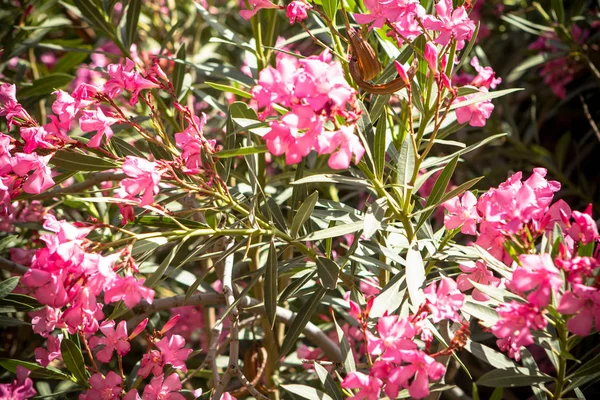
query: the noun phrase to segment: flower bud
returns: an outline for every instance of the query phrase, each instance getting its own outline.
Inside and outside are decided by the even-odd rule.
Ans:
[[[142,332],[144,331],[146,327],[148,322],[148,318],[145,318],[144,320],[140,322],[134,330],[129,336],[128,339],[131,340],[137,336]]]
[[[180,314],[178,314],[173,317],[164,325],[162,329],[162,330],[158,333],[163,334],[167,332],[173,328],[177,323],[180,318]]]

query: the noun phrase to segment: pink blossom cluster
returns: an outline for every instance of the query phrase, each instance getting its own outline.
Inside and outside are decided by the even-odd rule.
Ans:
[[[40,235],[41,240],[45,243],[45,247],[38,249],[32,259],[30,268],[22,278],[21,283],[30,288],[36,299],[45,306],[41,310],[31,312],[33,331],[47,338],[55,328],[66,328],[71,335],[78,332],[95,333],[100,327],[99,323],[104,317],[102,304],[97,298],[103,293],[104,303],[114,303],[122,300],[130,309],[144,299],[151,304],[155,291],[142,285],[145,280],[134,277],[135,267],[130,257],[122,275],[116,272],[123,267],[122,263],[118,263],[119,253],[104,257],[98,253],[88,251],[89,243],[86,238],[92,228],[86,227],[78,227],[63,220],[58,220],[51,214],[46,214],[44,221],[43,228],[51,233]],[[57,346],[58,337],[49,339],[48,344],[47,357],[51,357]]]
[[[33,381],[29,377],[30,371],[20,365],[16,365],[16,379],[11,383],[0,384],[0,399],[9,399],[22,400],[31,398],[37,394],[37,392],[33,387]]]
[[[253,101],[261,112],[259,116],[262,120],[273,112],[275,103],[289,110],[276,120],[269,123],[270,131],[263,136],[270,152],[277,156],[285,154],[287,164],[297,164],[314,149],[319,154],[331,154],[328,165],[334,169],[347,169],[353,158],[355,163],[359,162],[364,153],[364,149],[358,137],[353,133],[358,113],[355,90],[351,88],[346,80],[340,63],[332,60],[331,54],[325,50],[321,55],[300,59],[287,55],[278,58],[276,68],[270,66],[261,71],[258,83],[252,90]],[[334,123],[338,130],[326,129],[326,123]],[[340,127],[339,118],[346,119]]]
[[[430,354],[424,349],[420,349],[416,341],[417,335],[427,344],[433,340],[432,332],[427,328],[427,320],[436,323],[445,320],[461,322],[461,318],[458,312],[464,303],[465,297],[458,289],[455,281],[450,278],[443,278],[437,282],[433,282],[424,289],[425,300],[416,313],[405,318],[394,315],[385,315],[378,319],[374,332],[368,328],[367,320],[375,298],[371,296],[364,310],[355,302],[350,301],[351,315],[358,319],[365,333],[368,353],[374,360],[368,374],[359,371],[349,373],[342,382],[342,387],[346,389],[358,389],[351,399],[379,399],[382,391],[390,398],[396,398],[401,389],[407,389],[412,398],[425,398],[429,393],[429,382],[441,379],[445,373],[445,367],[434,358],[442,353]],[[454,345],[460,347],[454,342],[447,351],[451,352]]]

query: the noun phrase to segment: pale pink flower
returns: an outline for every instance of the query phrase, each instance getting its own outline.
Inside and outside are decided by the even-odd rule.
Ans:
[[[517,267],[513,274],[511,281],[507,286],[512,290],[522,293],[526,292],[530,292],[527,299],[530,303],[542,308],[548,305],[552,291],[557,291],[562,285],[563,281],[559,274],[559,270],[555,267],[549,254],[534,255],[532,254],[523,254],[518,257],[523,267]]]
[[[38,363],[44,367],[48,367],[49,363],[56,359],[62,359],[60,347],[63,338],[63,334],[59,334],[56,336],[49,335],[47,340],[46,347],[47,348],[39,347],[34,350],[35,358]]]
[[[274,4],[268,0],[249,0],[249,4],[254,8],[251,10],[241,10],[240,15],[246,20],[248,20],[258,13],[259,10],[264,9],[277,9],[281,7]]]
[[[127,156],[125,161],[122,166],[123,171],[129,178],[122,180],[120,183],[121,188],[130,196],[142,195],[140,202],[140,206],[151,205],[154,201],[154,195],[159,193],[159,185],[161,174],[157,167],[156,163],[137,157]]]
[[[159,85],[141,76],[138,71],[135,70],[135,63],[130,59],[126,59],[125,65],[119,64],[111,64],[106,67],[110,78],[104,85],[103,92],[111,98],[113,98],[123,91],[131,93],[130,105],[134,105],[138,102],[138,97],[141,91],[147,89],[158,88]]]
[[[405,352],[403,357],[403,361],[408,364],[393,369],[388,377],[388,382],[386,386],[386,394],[392,398],[396,398],[400,387],[407,388],[411,397],[418,399],[423,398],[429,395],[429,380],[437,380],[441,379],[446,370],[443,364],[437,362],[434,358],[419,350]]]
[[[37,393],[33,386],[33,382],[29,377],[30,371],[20,365],[16,365],[16,379],[11,383],[0,384],[0,399],[13,400],[22,400],[29,399],[36,395]]]
[[[176,335],[162,338],[159,342],[156,343],[156,347],[160,350],[163,357],[164,364],[170,364],[175,369],[179,369],[183,372],[187,372],[185,361],[193,350],[188,348],[184,348],[185,344],[185,340],[182,336]]]
[[[115,350],[119,356],[124,356],[130,351],[130,345],[128,339],[126,321],[120,321],[115,330],[115,321],[111,320],[105,321],[100,325],[100,330],[105,337],[100,337],[94,336],[88,341],[91,348],[103,345],[104,347],[95,354],[98,360],[104,363],[109,363]]]
[[[470,64],[478,73],[469,84],[476,87],[484,87],[488,89],[492,89],[496,88],[498,84],[502,83],[502,78],[496,78],[495,73],[492,68],[487,66],[482,68],[477,57],[472,57]]]
[[[51,332],[57,327],[60,328],[64,327],[64,325],[61,321],[60,316],[60,309],[47,306],[39,310],[30,312],[27,314],[32,318],[33,332],[47,338]]]
[[[94,111],[88,110],[84,110],[79,122],[81,131],[85,133],[87,132],[98,131],[87,144],[90,147],[95,148],[100,147],[103,137],[106,136],[107,143],[113,135],[111,127],[120,120],[105,114],[99,106]]]
[[[458,290],[456,282],[450,278],[444,277],[439,282],[438,286],[435,281],[424,289],[424,295],[434,323],[436,323],[444,319],[449,319],[457,322],[461,322],[461,318],[457,312],[463,305],[466,297]]]
[[[354,125],[342,125],[339,131],[330,132],[326,131],[321,134],[318,139],[319,154],[331,154],[328,163],[329,167],[333,169],[348,169],[354,155],[354,163],[358,164],[365,152],[360,140],[353,132],[355,128]]]
[[[588,336],[594,325],[596,331],[600,330],[600,291],[593,287],[575,284],[572,292],[566,292],[562,297],[559,305],[557,311],[563,314],[570,315],[575,315],[567,320],[567,328],[573,333],[583,337]]]
[[[122,397],[120,395],[122,390],[121,386],[122,378],[113,371],[109,371],[106,377],[100,373],[96,373],[89,378],[89,383],[91,387],[87,392],[79,396],[79,400],[118,400]]]
[[[123,300],[125,304],[128,308],[131,308],[138,304],[143,298],[147,303],[152,304],[155,292],[151,289],[143,285],[145,278],[137,279],[132,276],[126,276],[125,278],[117,279],[109,289],[105,291],[104,301],[107,303],[111,303]]]
[[[522,303],[513,301],[510,303],[505,303],[498,306],[496,310],[500,318],[492,328],[493,334],[500,339],[497,342],[498,347],[504,351],[508,351],[509,356],[518,361],[520,358],[520,347],[530,345],[534,342],[530,330],[533,329],[537,330],[542,329],[546,326],[546,321],[543,316],[538,307],[532,304]]]
[[[290,24],[295,24],[296,20],[301,21],[305,20],[308,16],[307,11],[313,7],[304,1],[293,0],[287,7],[286,10],[286,16],[289,18]]]
[[[58,90],[52,93],[56,95],[56,99],[52,105],[52,111],[58,116],[61,121],[67,121],[70,123],[72,119],[74,119],[76,115],[79,110],[79,103],[68,93],[62,90]]]
[[[568,231],[569,235],[576,241],[580,241],[585,244],[593,242],[599,238],[597,225],[589,213],[584,212],[572,211],[572,217],[574,222]],[[590,211],[591,214],[591,208]]]
[[[382,356],[381,359],[387,361],[400,362],[403,358],[403,354],[408,350],[413,350],[417,348],[416,344],[413,340],[415,333],[415,328],[409,320],[405,318],[400,318],[395,315],[380,317],[377,324],[377,332],[378,336],[373,335],[371,332],[367,332],[368,338],[368,351],[373,355],[378,356]]]
[[[457,121],[461,124],[468,122],[470,126],[477,127],[482,127],[486,125],[486,121],[490,118],[494,108],[494,106],[490,100],[486,100],[477,102],[457,108],[456,113]],[[477,93],[473,93],[465,96],[458,97],[455,101],[457,103],[473,99],[480,95]],[[487,89],[483,88],[480,88],[480,92],[487,93]]]
[[[13,124],[20,125],[19,121],[15,121],[14,119],[25,121],[33,121],[29,115],[22,107],[16,98],[16,85],[5,83],[0,85],[0,116],[4,116],[7,118],[9,129]]]
[[[44,149],[50,149],[54,148],[53,144],[48,140],[52,140],[47,138],[48,134],[44,127],[36,126],[31,127],[21,127],[20,132],[21,138],[25,141],[24,152],[29,154],[39,148]]]
[[[474,266],[469,266],[464,264],[460,264],[459,267],[464,274],[460,274],[456,279],[457,286],[459,290],[464,291],[471,289],[473,285],[470,281],[476,282],[483,285],[488,285],[493,287],[497,287],[501,284],[501,279],[494,276],[492,271],[488,270],[486,264],[481,261],[477,261]],[[474,300],[481,301],[485,301],[489,300],[489,296],[482,292],[478,289],[474,288],[471,295]]]
[[[202,137],[202,129],[206,122],[206,115],[202,112],[202,118],[194,117],[194,124],[189,124],[187,128],[182,132],[175,134],[176,145],[183,150],[181,157],[184,161],[186,166],[186,173],[198,173],[200,170],[202,165],[201,156],[201,151],[203,146]],[[196,126],[201,131],[197,132]]]
[[[350,372],[344,379],[341,384],[342,388],[349,389],[359,389],[359,391],[352,397],[347,400],[378,400],[383,383],[381,379],[375,378],[360,372]]]
[[[447,201],[443,205],[448,212],[444,218],[444,226],[448,229],[455,229],[461,226],[461,232],[464,234],[476,235],[476,225],[481,219],[476,209],[477,199],[471,192],[467,191],[463,195],[461,199],[457,196],[452,199]]]
[[[185,397],[181,394],[176,392],[182,389],[182,385],[179,377],[175,372],[166,378],[162,375],[154,377],[149,384],[145,386],[142,398],[144,400],[185,400]]]
[[[28,176],[23,185],[23,191],[30,194],[38,194],[55,185],[55,183],[51,175],[51,171],[48,165],[49,160],[51,159],[52,155],[40,156],[34,153],[30,154],[20,153],[15,153],[15,154],[11,161],[13,172],[20,177]]]

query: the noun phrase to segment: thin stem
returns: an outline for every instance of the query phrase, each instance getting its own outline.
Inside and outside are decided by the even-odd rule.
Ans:
[[[553,397],[554,400],[557,400],[561,398],[563,389],[566,383],[567,358],[563,355],[567,353],[567,349],[568,333],[564,322],[560,321],[556,326],[556,329],[559,336],[560,354],[558,355],[559,361],[558,371],[556,379],[556,384],[555,391]]]

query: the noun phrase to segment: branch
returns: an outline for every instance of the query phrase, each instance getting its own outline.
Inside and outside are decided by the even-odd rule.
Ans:
[[[8,271],[15,274],[24,275],[29,269],[29,268],[20,264],[14,262],[3,257],[0,257],[0,269]]]

